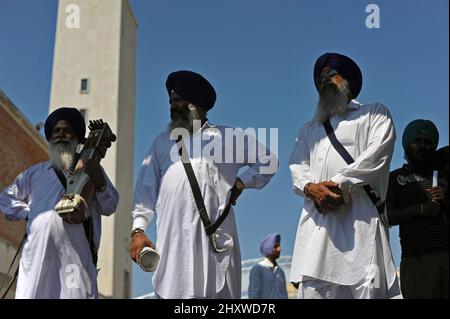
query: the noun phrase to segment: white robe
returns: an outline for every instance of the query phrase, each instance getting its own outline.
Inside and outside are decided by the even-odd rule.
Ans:
[[[165,299],[184,298],[217,298],[226,283],[232,298],[240,298],[241,290],[241,261],[239,244],[233,208],[217,231],[219,247],[229,247],[224,253],[215,253],[211,248],[196,206],[190,185],[180,158],[177,154],[173,163],[169,154],[176,143],[171,140],[168,132],[163,132],[154,141],[144,160],[137,180],[133,212],[133,229],[140,228],[145,230],[156,212],[157,218],[157,235],[156,248],[161,257],[159,264],[152,278],[155,293]],[[258,169],[269,162],[276,163],[275,170],[279,166],[275,154],[257,155],[255,163],[244,162],[220,163],[209,158],[194,154],[192,141],[202,132],[201,150],[204,150],[210,138],[214,138],[223,142],[223,148],[214,150],[222,152],[225,157],[225,126],[215,126],[205,123],[202,129],[195,134],[189,145],[191,161],[204,201],[210,219],[213,223],[223,211],[227,204],[240,167],[249,166],[239,177],[247,188],[262,188],[269,182],[275,171],[270,174],[261,174]],[[238,149],[247,152],[249,143],[238,144]],[[258,147],[267,150],[259,144]]]
[[[85,232],[82,224],[72,225],[64,222],[55,211],[54,207],[64,193],[64,189],[49,162],[47,161],[32,166],[19,175],[12,184],[0,194],[0,210],[8,220],[19,220],[28,219],[26,230],[27,236],[20,261],[16,294],[16,298],[98,298],[97,281],[97,271],[94,265]],[[107,190],[102,193],[96,193],[89,206],[89,212],[93,218],[94,232],[94,244],[99,248],[101,232],[101,215],[110,215],[116,210],[119,195],[107,177]]]
[[[313,121],[306,123],[298,135],[289,163],[295,193],[304,197],[303,188],[309,182],[317,183],[322,181],[331,180],[337,183],[341,189],[351,191],[352,202],[343,206],[336,211],[324,214],[319,213],[312,200],[306,198],[299,222],[294,249],[290,278],[291,282],[300,282],[305,278],[312,278],[340,285],[355,285],[362,281],[374,266],[387,273],[380,277],[385,278],[388,290],[398,283],[394,264],[385,229],[381,223],[377,210],[361,186],[369,184],[376,190],[383,201],[386,196],[389,168],[395,140],[395,129],[388,109],[381,104],[362,105],[353,99],[348,106],[349,112],[343,116],[333,116],[330,121],[337,138],[356,161],[348,166],[331,144],[327,136],[323,125]],[[377,232],[381,232],[379,249],[382,249],[383,258],[377,261],[378,265],[373,265]]]

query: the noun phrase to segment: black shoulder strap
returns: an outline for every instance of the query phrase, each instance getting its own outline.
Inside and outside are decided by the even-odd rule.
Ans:
[[[338,141],[330,122],[328,118],[324,123],[323,122],[328,137],[331,143],[336,150],[345,161],[348,165],[354,162],[354,160],[352,157],[340,142]],[[381,199],[375,191],[370,185],[364,185],[363,187],[365,191],[373,203],[376,207],[380,216],[384,213],[385,202],[382,202]],[[384,218],[381,219],[384,221]]]
[[[87,238],[91,253],[94,265],[97,266],[98,254],[93,238],[94,234],[93,224],[93,220],[92,216],[89,216],[83,223],[83,225],[86,237]],[[65,190],[66,190],[67,186],[67,183],[66,178],[62,172],[54,167],[53,168],[53,169]]]
[[[67,182],[66,178],[63,173],[59,170],[52,166],[53,169],[58,178],[62,185],[65,190],[66,190],[67,186]]]
[[[176,142],[179,148],[179,155],[181,156],[183,165],[189,181],[196,204],[198,210],[206,232],[208,236],[212,235],[223,222],[229,214],[231,206],[231,202],[230,200],[222,213],[217,219],[215,223],[211,223],[204,202],[200,189],[187,152],[186,147],[180,135],[180,138]],[[234,197],[231,195],[230,199]]]
[[[324,123],[324,126],[329,139],[332,145],[345,161],[348,165],[354,162],[354,160],[352,157],[339,141],[338,141],[330,122],[328,118]]]

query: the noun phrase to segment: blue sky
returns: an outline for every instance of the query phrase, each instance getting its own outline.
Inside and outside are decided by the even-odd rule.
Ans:
[[[135,174],[152,140],[165,126],[169,118],[168,103],[164,85],[167,75],[174,70],[189,69],[204,74],[214,85],[218,94],[217,103],[209,115],[211,122],[238,127],[274,127],[279,129],[279,147],[280,169],[269,185],[262,191],[249,190],[244,193],[236,208],[237,221],[243,259],[259,257],[257,244],[266,233],[281,232],[283,253],[291,255],[302,202],[292,191],[287,162],[298,129],[313,116],[317,95],[312,79],[312,70],[316,58],[324,52],[337,52],[349,55],[359,63],[363,73],[363,87],[358,99],[362,103],[381,102],[390,108],[397,131],[397,141],[391,168],[397,168],[403,164],[403,151],[400,144],[402,131],[408,122],[417,118],[431,119],[440,130],[440,146],[448,145],[449,76],[448,21],[448,0],[405,0],[373,1],[352,0],[334,1],[270,0],[224,1],[198,0],[130,0],[138,25],[136,108]],[[56,18],[57,1],[0,0],[0,89],[4,91],[32,123],[44,121],[48,112]],[[133,279],[133,296],[151,291],[150,275],[144,273],[134,266]],[[365,25],[366,16],[365,7],[372,2],[380,7],[380,29],[368,29]],[[391,231],[391,242],[397,266],[399,264],[400,248],[398,240],[398,230],[395,226]],[[154,240],[154,225],[147,231]]]

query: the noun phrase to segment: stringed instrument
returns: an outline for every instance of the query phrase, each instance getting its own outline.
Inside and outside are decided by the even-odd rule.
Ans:
[[[88,206],[95,192],[95,187],[86,170],[86,162],[93,161],[100,163],[101,159],[105,157],[107,150],[116,139],[116,135],[112,133],[110,126],[101,120],[89,121],[89,126],[90,132],[78,159],[73,173],[68,175],[66,191],[62,196],[61,200],[56,204],[55,209],[58,214],[67,222],[71,224],[82,224],[89,216]]]

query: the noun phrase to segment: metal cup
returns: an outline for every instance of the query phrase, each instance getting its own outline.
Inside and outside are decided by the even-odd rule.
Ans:
[[[140,265],[141,269],[147,272],[151,272],[155,271],[158,265],[160,259],[160,255],[153,249],[147,246],[142,249],[142,250],[140,254],[139,267]]]

